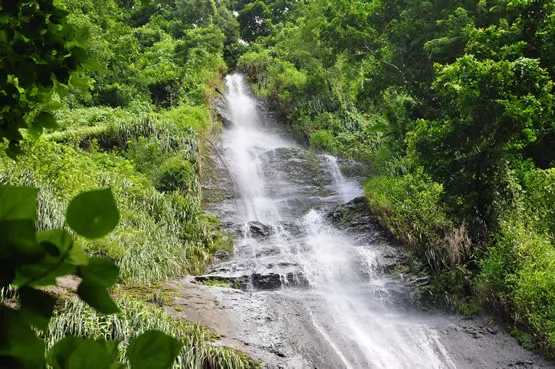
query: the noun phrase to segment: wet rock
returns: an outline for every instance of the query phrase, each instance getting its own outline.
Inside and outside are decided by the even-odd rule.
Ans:
[[[272,227],[270,226],[257,221],[252,221],[248,223],[248,234],[253,237],[262,237],[260,238],[268,237],[274,233]]]
[[[221,120],[224,126],[224,127],[228,127],[232,126],[232,122],[229,113],[228,101],[222,93],[218,90],[215,90],[221,95],[215,97],[212,101],[212,109],[217,115]]]
[[[299,224],[293,223],[281,223],[280,225],[283,229],[289,236],[294,237],[299,235],[303,232]]]
[[[286,274],[270,273],[258,273],[238,275],[231,276],[214,274],[199,276],[194,279],[198,282],[213,281],[228,282],[232,287],[247,290],[253,289],[256,290],[264,290],[268,291],[277,290],[287,287],[294,287],[307,288],[309,283],[305,276],[301,273],[290,272]]]
[[[498,333],[498,329],[491,327],[487,327],[486,329],[490,334],[494,335]]]
[[[372,173],[368,164],[359,162],[353,160],[338,158],[338,163],[341,171],[346,177],[355,178],[366,178],[372,175]]]
[[[372,214],[366,198],[364,197],[357,197],[349,202],[338,206],[328,213],[326,215],[326,219],[335,225],[345,230],[361,233],[362,232],[375,232],[381,229],[376,217]]]
[[[231,256],[229,252],[220,250],[221,251],[217,251],[214,255],[214,263],[219,263],[230,259]]]
[[[409,278],[408,277],[407,284],[408,284],[414,287],[421,287],[425,286],[429,284],[430,277],[428,276],[413,276]]]
[[[508,367],[516,369],[522,369],[533,368],[534,362],[535,361],[529,360],[520,360],[522,361],[518,361],[511,363],[508,364]]]
[[[285,174],[290,181],[298,185],[304,186],[308,185],[318,187],[317,190],[330,182],[326,177],[317,155],[307,150],[291,147],[282,147],[265,153],[263,159],[266,163],[265,174],[269,177],[274,177],[278,174]]]
[[[257,248],[255,255],[256,258],[260,258],[279,255],[281,254],[281,250],[278,248],[270,246],[265,246]]]

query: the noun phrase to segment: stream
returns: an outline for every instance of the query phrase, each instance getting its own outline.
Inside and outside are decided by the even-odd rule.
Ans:
[[[554,367],[523,349],[488,318],[465,318],[457,316],[440,316],[419,311],[408,303],[410,291],[407,281],[391,272],[404,256],[398,247],[389,243],[367,213],[359,222],[350,220],[346,226],[336,221],[347,212],[364,206],[362,187],[356,177],[341,174],[349,164],[329,155],[318,155],[306,150],[285,135],[257,100],[252,98],[242,75],[234,74],[226,78],[226,105],[221,113],[228,123],[219,143],[220,163],[219,187],[226,189],[221,200],[208,205],[207,210],[217,215],[235,235],[232,259],[218,261],[200,280],[219,280],[231,282],[237,289],[211,287],[210,291],[226,312],[234,331],[232,339],[240,342],[252,356],[262,360],[266,368],[304,368],[333,369],[352,368],[549,368]]]

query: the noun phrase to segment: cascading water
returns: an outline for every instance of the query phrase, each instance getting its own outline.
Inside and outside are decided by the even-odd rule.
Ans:
[[[392,290],[397,282],[390,280],[380,271],[381,249],[377,245],[341,231],[326,220],[323,212],[362,194],[361,187],[355,182],[344,178],[334,157],[325,155],[317,156],[303,149],[280,133],[279,128],[260,113],[255,99],[250,97],[242,75],[227,76],[227,101],[231,126],[224,133],[222,140],[225,161],[235,184],[234,212],[223,217],[224,221],[235,223],[242,232],[235,241],[235,254],[232,260],[216,266],[212,276],[241,280],[248,276],[247,288],[249,299],[238,304],[238,294],[221,297],[236,321],[236,328],[250,347],[259,347],[276,354],[276,368],[355,368],[457,368],[456,364],[442,343],[435,329],[428,325],[425,318],[406,311],[391,299]]]

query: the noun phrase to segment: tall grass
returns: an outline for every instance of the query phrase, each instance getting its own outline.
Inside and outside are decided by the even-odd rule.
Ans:
[[[110,186],[114,193],[121,216],[120,222],[116,229],[106,237],[98,240],[87,240],[76,235],[76,240],[92,255],[100,255],[113,259],[120,267],[120,281],[127,288],[149,284],[175,276],[201,273],[215,251],[222,245],[216,224],[213,219],[203,214],[200,208],[200,189],[198,175],[200,170],[198,129],[202,127],[200,109],[183,109],[174,113],[183,121],[170,121],[165,115],[149,113],[134,117],[121,113],[112,116],[109,109],[94,109],[90,112],[82,111],[84,117],[75,124],[66,119],[63,130],[23,144],[23,153],[15,163],[0,151],[0,184],[24,185],[38,188],[37,229],[42,230],[64,227],[65,211],[70,200],[82,191]],[[129,341],[144,330],[155,328],[176,336],[184,342],[184,347],[174,368],[235,368],[239,369],[257,367],[245,354],[216,345],[215,336],[202,327],[172,318],[163,310],[124,296],[118,300],[122,311],[117,315],[109,316],[99,315],[75,298],[65,300],[52,320],[46,337],[49,347],[68,334],[89,337],[103,337],[120,341],[122,359]],[[170,191],[159,191],[156,186],[160,167],[169,160],[176,161],[176,157],[190,169],[186,188],[170,183]],[[3,289],[0,293],[0,301],[17,299],[14,289]],[[188,125],[186,115],[190,112],[194,117],[194,127]],[[75,112],[69,111],[71,118],[78,118]]]
[[[201,273],[217,247],[217,231],[200,209],[200,194],[198,182],[199,148],[197,133],[183,122],[173,124],[161,115],[145,114],[136,118],[115,122],[106,117],[106,126],[91,133],[91,127],[83,127],[81,137],[76,130],[68,130],[24,145],[25,154],[15,163],[6,157],[0,164],[0,183],[27,185],[39,188],[38,215],[37,229],[59,228],[64,225],[65,208],[72,197],[85,190],[101,187],[112,186],[121,214],[121,220],[116,230],[104,239],[92,241],[76,238],[90,254],[107,256],[115,260],[120,266],[122,280],[129,284],[147,284],[173,276]],[[192,180],[183,191],[179,189],[165,193],[158,191],[155,187],[159,166],[177,156],[193,165]],[[147,140],[150,146],[146,148],[135,144],[140,140]],[[83,145],[84,140],[92,144]],[[138,149],[131,152],[132,146]]]
[[[183,342],[184,346],[174,366],[175,369],[243,369],[254,368],[258,366],[244,354],[237,351],[214,344],[217,337],[201,326],[174,319],[161,308],[150,306],[145,303],[132,300],[124,297],[116,301],[121,309],[120,313],[113,315],[100,315],[76,298],[71,298],[65,301],[63,307],[51,321],[46,337],[47,346],[51,347],[57,341],[68,335],[73,335],[83,337],[100,337],[110,340],[117,340],[121,341],[119,348],[122,360],[124,360],[125,351],[130,341],[136,336],[149,329],[158,329],[179,339]]]

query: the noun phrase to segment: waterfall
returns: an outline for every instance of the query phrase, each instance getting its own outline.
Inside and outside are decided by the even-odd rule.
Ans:
[[[235,241],[235,255],[224,273],[249,276],[252,280],[251,297],[253,307],[241,306],[245,314],[262,309],[265,314],[288,315],[282,326],[272,325],[272,331],[263,336],[264,323],[251,323],[249,319],[239,317],[244,331],[271,345],[290,345],[287,349],[297,353],[298,365],[290,362],[287,367],[352,368],[455,368],[454,363],[440,341],[434,329],[403,309],[397,309],[390,300],[388,287],[392,282],[380,272],[380,249],[378,245],[358,240],[352,235],[335,227],[326,220],[324,211],[363,194],[359,184],[343,176],[335,156],[311,154],[294,143],[274,124],[261,113],[242,76],[235,74],[226,78],[226,94],[231,124],[223,135],[224,158],[238,189],[235,222],[240,224],[244,232]],[[255,277],[270,279],[279,275],[280,290],[257,292]],[[270,230],[258,238],[249,233],[255,220]],[[282,310],[295,308],[295,314]],[[282,337],[282,341],[276,342],[276,337]]]
[[[338,194],[343,202],[347,202],[358,196],[362,196],[363,192],[360,187],[357,183],[344,177],[338,164],[338,161],[336,157],[329,155],[323,155],[327,162],[329,170],[333,179],[335,187]]]

